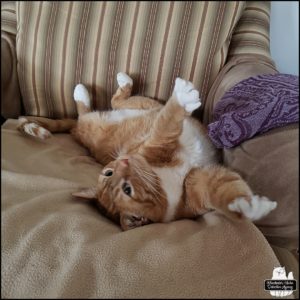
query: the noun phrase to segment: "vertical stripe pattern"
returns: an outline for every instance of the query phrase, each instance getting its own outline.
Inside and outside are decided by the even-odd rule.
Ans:
[[[226,5],[226,1],[221,3],[219,7],[217,16],[216,21],[214,25],[215,26],[213,32],[212,38],[212,42],[209,49],[209,53],[205,69],[203,85],[202,90],[202,96],[205,97],[208,92],[208,80],[210,75],[212,63],[214,58],[215,51],[218,39],[220,32],[221,26]]]
[[[110,50],[110,54],[108,67],[107,82],[107,86],[106,84],[109,99],[111,98],[114,92],[113,89],[113,85],[115,78],[113,77],[115,73],[115,67],[116,53],[118,45],[120,29],[123,14],[124,2],[118,2],[117,7],[117,12],[115,20],[114,25],[112,40]]]
[[[188,23],[190,18],[192,3],[190,2],[186,2],[185,7],[184,15],[181,27],[180,35],[178,43],[178,45],[176,53],[174,68],[169,93],[171,96],[173,86],[175,81],[175,78],[179,76],[181,61],[183,49],[184,44],[188,27]]]
[[[61,76],[60,93],[62,103],[63,107],[63,117],[66,118],[68,117],[68,111],[66,105],[66,100],[64,87],[65,83],[65,75],[66,77],[65,71],[66,67],[65,60],[64,58],[62,61],[62,67],[61,72],[62,72]],[[68,10],[66,22],[66,25],[64,29],[63,42],[63,46],[62,55],[63,59],[66,55],[67,43],[67,39],[70,21],[71,15],[72,14],[73,2],[69,2],[71,3],[68,3]]]
[[[170,26],[172,16],[174,7],[174,3],[172,1],[170,4],[168,15],[167,22],[164,34],[162,47],[161,49],[161,53],[159,59],[159,65],[158,76],[156,84],[155,94],[154,98],[158,98],[158,96],[160,88],[161,78],[161,73],[163,68],[165,55],[166,49],[166,44],[168,39]]]
[[[126,66],[126,73],[129,73],[131,64],[132,53],[131,49],[132,50],[133,43],[136,30],[137,23],[137,19],[140,6],[140,2],[136,2],[135,4],[135,8],[134,17],[132,25],[130,37],[130,41],[128,49],[127,61]]]
[[[262,54],[270,59],[269,44],[269,27],[270,5],[265,1],[230,1],[226,2],[218,1],[106,1],[73,1],[51,2],[45,1],[33,2],[19,1],[3,8],[2,14],[5,18],[2,22],[4,30],[17,34],[18,71],[24,106],[27,114],[54,118],[77,117],[76,108],[73,99],[74,86],[79,82],[85,84],[90,91],[95,109],[104,110],[110,108],[110,100],[117,87],[116,75],[119,71],[128,73],[134,80],[134,92],[163,101],[167,101],[172,92],[175,78],[179,76],[193,82],[200,91],[203,102],[218,73],[230,57],[245,53]]]
[[[106,12],[106,3],[105,0],[102,4],[101,9],[100,18],[97,24],[96,43],[94,51],[93,61],[92,64],[93,68],[92,77],[92,100],[94,107],[98,107],[97,102],[97,86],[96,77],[98,68],[99,58],[99,51],[102,34],[102,32],[105,10]]]
[[[33,63],[36,59],[37,45],[37,36],[40,23],[41,13],[42,7],[41,2],[38,8],[38,13],[37,20],[35,28],[34,37],[34,41],[32,55],[32,61]],[[35,100],[36,110],[36,114],[39,115],[40,115],[40,106],[38,100],[38,98],[37,87],[35,83],[33,86],[34,102]],[[32,64],[32,78],[33,82],[36,82],[36,71],[35,64]]]
[[[145,84],[145,77],[146,77],[149,54],[151,47],[151,45],[153,30],[155,22],[156,14],[157,10],[158,2],[153,2],[151,6],[150,16],[149,19],[147,29],[146,39],[144,47],[142,62],[141,67],[139,82],[139,94],[143,95],[144,94]]]
[[[80,30],[78,46],[77,58],[76,69],[76,75],[75,79],[76,83],[80,83],[81,82],[81,78],[83,59],[85,42],[86,30],[88,18],[89,14],[90,2],[86,2],[85,4],[84,2],[83,14],[82,19],[80,25]]]

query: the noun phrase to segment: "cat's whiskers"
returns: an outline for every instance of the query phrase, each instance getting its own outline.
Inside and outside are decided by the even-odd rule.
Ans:
[[[133,163],[135,169],[139,177],[143,182],[149,189],[157,201],[160,202],[160,200],[162,197],[161,193],[158,190],[159,184],[154,174],[151,174],[143,169],[135,163]],[[152,176],[149,176],[150,175]]]
[[[150,173],[145,170],[140,168],[140,172],[141,171],[144,178],[148,180],[147,181],[151,183],[153,186],[158,187],[160,186],[159,181],[155,175]]]
[[[120,142],[119,142],[116,147],[116,152],[117,156],[116,159],[120,156],[121,152],[121,146]]]
[[[110,155],[115,161],[118,157],[118,153],[116,149],[113,149],[111,153],[110,154]]]
[[[153,179],[155,183],[157,183],[157,179],[156,175],[145,170],[145,169],[138,165],[133,161],[134,162],[132,162],[135,168],[142,172],[142,174],[146,176],[150,179],[152,179],[153,182]]]
[[[115,145],[115,147],[111,152],[111,157],[115,160],[116,160],[121,156],[124,151],[122,148],[120,141],[119,143]]]
[[[153,179],[155,178],[154,176],[152,177],[149,175],[153,175],[143,169],[139,166],[133,161],[132,163],[135,169],[136,169],[140,176],[141,177],[152,183],[154,183]]]

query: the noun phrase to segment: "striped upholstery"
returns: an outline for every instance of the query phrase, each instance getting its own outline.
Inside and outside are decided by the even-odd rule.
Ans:
[[[110,107],[110,99],[117,87],[116,74],[120,71],[127,72],[135,80],[134,92],[139,94],[166,101],[171,93],[175,78],[179,76],[192,81],[199,90],[204,101],[215,78],[226,62],[230,45],[230,56],[246,52],[262,54],[269,57],[269,43],[268,39],[269,21],[269,2],[204,1],[198,2],[181,1],[143,2],[109,2],[91,2],[87,1],[77,2],[49,2],[45,1],[33,2],[20,1],[16,3],[17,19],[17,48],[19,81],[26,114],[55,118],[76,117],[76,111],[72,97],[74,86],[79,82],[85,84],[91,92],[95,109],[106,109]]]
[[[269,26],[270,24],[270,2],[266,1],[261,1],[257,2],[253,1],[247,1],[247,3],[243,13],[233,33],[232,38],[230,44],[230,50],[228,54],[229,58],[235,55],[247,54],[251,53],[260,54],[268,57],[270,52]]]

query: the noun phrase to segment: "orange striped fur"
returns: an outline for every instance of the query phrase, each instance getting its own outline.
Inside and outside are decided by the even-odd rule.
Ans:
[[[112,220],[119,220],[121,227],[125,230],[155,222],[168,222],[178,219],[196,217],[212,209],[220,211],[229,217],[238,219],[245,214],[251,217],[253,213],[250,208],[245,207],[244,201],[251,203],[253,194],[246,182],[236,173],[225,168],[217,165],[216,151],[207,136],[205,128],[196,120],[190,117],[191,112],[200,106],[199,95],[191,83],[177,78],[174,92],[165,106],[151,99],[137,96],[131,97],[132,87],[132,79],[123,73],[118,73],[118,81],[120,86],[111,100],[112,111],[91,111],[91,101],[88,93],[83,85],[78,85],[75,90],[74,95],[79,116],[77,121],[68,119],[64,120],[55,120],[33,117],[21,117],[19,130],[28,134],[42,138],[48,138],[51,132],[61,132],[70,130],[75,139],[90,150],[91,154],[105,167],[99,177],[97,186],[72,194],[78,197],[96,200],[97,203]],[[256,202],[263,203],[268,207],[270,201],[254,198]]]

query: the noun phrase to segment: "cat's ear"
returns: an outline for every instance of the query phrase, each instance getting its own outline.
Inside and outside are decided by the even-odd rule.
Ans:
[[[72,193],[72,196],[74,196],[86,201],[89,201],[97,199],[97,191],[96,187],[92,187],[94,188],[89,188],[83,189],[79,191]]]
[[[151,220],[148,219],[142,216],[139,216],[135,214],[126,213],[122,213],[120,216],[120,224],[123,231],[129,230],[132,229],[145,225],[152,223]]]

